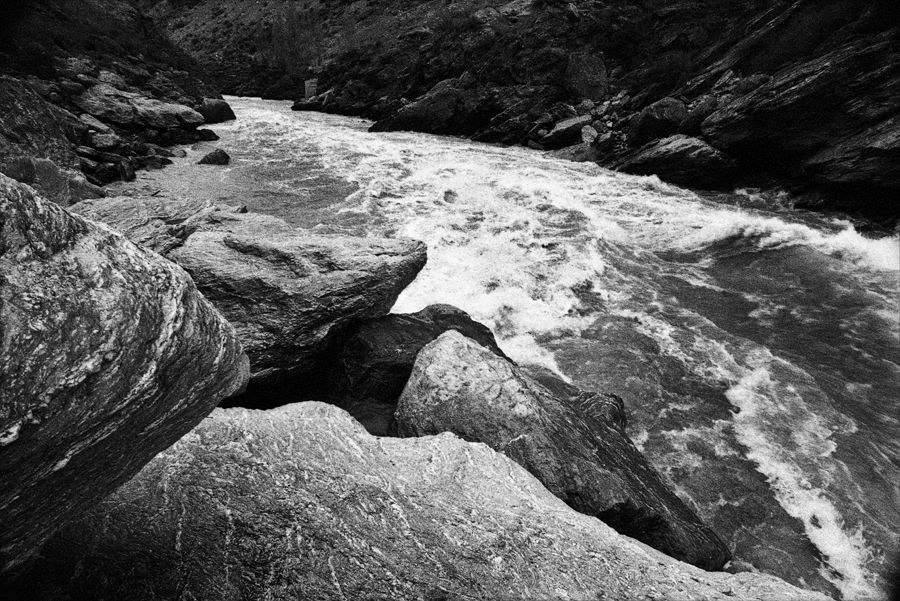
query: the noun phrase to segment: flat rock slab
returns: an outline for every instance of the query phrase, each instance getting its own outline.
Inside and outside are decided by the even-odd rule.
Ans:
[[[208,414],[222,399],[242,389],[248,378],[248,363],[232,326],[199,294],[189,276],[176,265],[138,247],[104,226],[90,222],[36,196],[31,189],[0,175],[0,525],[0,569],[8,569],[21,561],[64,523],[76,519],[140,470],[153,456],[176,441]]]
[[[330,331],[355,319],[375,317],[387,313],[399,294],[415,277],[426,262],[426,245],[416,240],[312,236],[295,233],[276,233],[256,236],[211,231],[192,234],[184,245],[169,253],[169,257],[188,271],[201,291],[235,326],[251,362],[252,377],[258,383],[312,368],[314,354],[318,352]]]
[[[165,102],[144,96],[138,93],[120,90],[106,83],[99,83],[89,88],[71,101],[78,107],[101,121],[127,127],[151,127],[159,129],[184,128],[195,128],[204,123],[204,117],[189,107],[179,104]]]
[[[625,434],[623,411],[616,398],[592,392],[572,399],[558,398],[513,366],[459,333],[451,330],[421,350],[398,405],[394,420],[400,436],[422,436],[449,431],[469,441],[484,443],[514,460],[538,478],[553,493],[579,512],[600,518],[618,530],[672,556],[705,569],[721,569],[731,556],[725,544],[672,492]]]
[[[245,207],[212,203],[208,201],[178,197],[152,196],[117,196],[83,201],[71,206],[69,210],[92,220],[101,222],[120,232],[133,242],[163,255],[183,245],[189,236],[198,231],[218,231],[249,234],[282,233],[295,230],[286,222],[276,217],[255,213],[248,213]]]
[[[797,589],[773,577],[755,574],[708,573],[674,560],[613,531],[599,521],[571,510],[518,465],[484,445],[467,443],[450,434],[416,439],[375,438],[335,406],[304,402],[264,412],[241,409],[217,410],[192,432],[154,460],[95,511],[54,538],[6,599],[88,598],[97,601],[121,599],[123,590],[133,600],[188,599],[216,601],[235,599],[613,599],[730,600],[737,599],[826,601],[822,595]]]

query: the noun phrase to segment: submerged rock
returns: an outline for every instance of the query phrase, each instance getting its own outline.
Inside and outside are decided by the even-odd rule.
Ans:
[[[237,119],[230,105],[225,100],[217,99],[205,98],[202,103],[196,110],[203,116],[205,123],[210,124],[220,123]]]
[[[676,561],[615,532],[597,520],[570,510],[514,462],[484,446],[467,443],[450,434],[407,440],[371,437],[342,410],[319,403],[302,403],[264,412],[239,409],[217,410],[196,429],[152,461],[144,470],[85,518],[58,535],[45,547],[41,558],[20,580],[8,599],[88,598],[100,601],[119,599],[125,590],[131,599],[294,599],[582,599],[770,599],[824,601],[823,595],[800,590],[767,575],[707,573]]]
[[[232,234],[206,230],[191,235],[184,245],[170,252],[168,256],[188,271],[203,294],[235,325],[251,363],[252,377],[257,384],[311,368],[313,356],[323,348],[323,342],[331,330],[357,319],[383,315],[390,309],[399,294],[414,278],[426,261],[425,243],[407,239],[388,239],[312,236],[289,233]]]
[[[506,358],[489,328],[473,320],[466,312],[449,305],[436,304],[412,314],[392,314],[360,322],[343,332],[329,344],[329,349],[319,359],[318,380],[312,398],[325,400],[347,410],[373,435],[388,435],[397,402],[410,375],[418,353],[426,345],[448,330],[458,331],[501,357]]]
[[[222,149],[217,148],[203,156],[197,163],[203,165],[219,165],[221,166],[230,164],[230,156]]]
[[[617,170],[627,173],[642,175],[657,175],[660,179],[683,186],[688,186],[704,188],[710,187],[714,188],[727,185],[735,175],[735,162],[723,153],[694,137],[678,134],[649,144],[626,157],[614,165]]]
[[[74,215],[36,196],[31,189],[0,175],[0,395],[0,558],[0,571],[19,564],[59,527],[78,517],[135,474],[150,459],[186,433],[226,397],[240,390],[247,381],[248,365],[234,330],[202,296],[184,271],[155,254],[142,250],[107,228]]]
[[[601,519],[614,528],[676,558],[709,570],[721,569],[731,556],[724,544],[666,485],[624,433],[622,410],[611,398],[601,394],[587,394],[571,399],[556,397],[510,364],[456,332],[447,332],[420,352],[394,417],[397,431],[402,436],[421,436],[449,431],[471,442],[482,442],[513,459],[537,477],[554,494],[578,511]]]

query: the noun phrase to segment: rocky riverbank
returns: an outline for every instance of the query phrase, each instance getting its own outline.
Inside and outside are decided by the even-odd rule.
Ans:
[[[347,325],[378,321],[424,263],[424,246],[408,240],[317,238],[274,219],[233,207],[169,198],[110,198],[80,202],[69,212],[34,195],[28,187],[3,177],[3,351],[0,358],[3,380],[3,522],[19,524],[2,532],[4,599],[118,598],[167,599],[186,594],[202,600],[241,593],[255,597],[314,589],[321,598],[369,598],[378,593],[416,599],[430,593],[524,597],[595,598],[599,592],[627,599],[652,592],[674,597],[823,599],[765,575],[704,573],[617,533],[605,525],[707,570],[721,568],[729,555],[719,539],[661,480],[624,433],[621,400],[594,394],[567,401],[519,371],[497,348],[488,332],[450,306],[397,321],[432,325],[421,330],[429,344],[400,334],[397,345],[411,349],[402,395],[381,397],[401,406],[391,431],[413,439],[374,438],[338,407],[313,403],[289,404],[313,390],[286,389],[271,369],[305,372],[296,362],[326,366],[356,336]],[[246,404],[239,392],[248,378],[248,363],[259,396],[277,408],[264,411],[220,410],[104,502],[99,501],[231,394],[230,404]],[[347,375],[384,383],[399,376],[392,365],[371,361]],[[484,387],[507,391],[473,421],[465,404]],[[243,270],[272,287],[274,303],[236,285]],[[459,399],[459,417],[429,407],[438,398]],[[221,273],[201,267],[224,252],[234,254]],[[104,219],[145,249],[77,214]],[[131,282],[137,296],[110,287],[111,282]],[[256,325],[264,320],[279,337],[261,336]],[[134,336],[158,341],[132,350]],[[192,273],[210,300],[201,297],[186,273]],[[560,451],[551,464],[542,453],[551,447]],[[278,229],[277,241],[257,234]],[[578,426],[581,438],[572,440],[568,429]],[[457,331],[471,331],[486,347]],[[422,556],[435,565],[422,572]],[[80,327],[92,336],[70,336]],[[523,412],[545,417],[523,421]],[[46,331],[64,334],[53,343]],[[39,499],[72,500],[48,505]]]
[[[170,163],[173,152],[166,147],[216,137],[215,133],[200,126],[235,118],[229,107],[213,89],[196,77],[197,65],[171,42],[128,2],[33,0],[5,13],[0,36],[0,173],[32,186],[46,197],[65,206],[86,198],[103,197],[103,186],[113,181],[133,179],[135,170],[160,168]]]
[[[900,28],[889,3],[882,0],[769,0],[747,3],[658,0],[644,2],[576,0],[571,2],[478,0],[449,4],[437,1],[313,3],[300,13],[275,0],[267,11],[234,2],[179,2],[172,0],[144,0],[144,5],[186,50],[205,65],[229,93],[298,99],[297,109],[361,115],[378,121],[375,130],[407,130],[465,136],[478,140],[553,149],[574,160],[590,160],[628,172],[655,174],[668,181],[697,188],[784,187],[798,195],[798,205],[841,209],[896,223],[900,196],[896,125],[900,113],[897,44]],[[288,25],[296,38],[318,39],[314,52],[290,54],[282,38]],[[317,95],[305,99],[303,79],[318,79]]]

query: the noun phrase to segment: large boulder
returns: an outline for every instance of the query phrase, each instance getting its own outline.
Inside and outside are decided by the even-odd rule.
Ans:
[[[251,362],[252,378],[256,384],[280,380],[311,368],[314,355],[321,350],[328,333],[356,319],[373,317],[387,313],[399,294],[415,277],[426,261],[425,243],[408,239],[389,239],[312,236],[293,233],[264,233],[249,235],[212,231],[201,231],[190,236],[183,245],[171,251],[168,256],[191,274],[199,289],[235,326]]]
[[[641,146],[651,141],[669,136],[676,133],[682,121],[686,116],[687,112],[685,104],[679,100],[667,97],[655,102],[641,110],[632,120],[629,127],[628,137],[629,143],[633,146]]]
[[[162,101],[144,96],[140,93],[120,90],[108,84],[97,83],[72,100],[75,105],[99,120],[125,127],[151,127],[159,129],[184,128],[192,129],[204,123],[204,116],[187,106]]]
[[[222,166],[230,164],[230,157],[224,150],[217,148],[202,157],[197,163],[203,165],[217,165]]]
[[[587,115],[577,116],[562,120],[556,123],[550,131],[538,141],[544,148],[559,148],[580,142],[583,128],[590,125],[593,120],[592,115],[588,114]]]
[[[0,175],[0,525],[0,571],[20,563],[59,527],[78,517],[140,470],[151,458],[190,430],[224,398],[240,390],[247,382],[248,364],[233,329],[205,299],[184,271],[155,254],[139,248],[106,227],[90,222],[36,196],[31,189]]]
[[[661,179],[678,185],[705,188],[716,188],[729,185],[736,173],[735,162],[726,155],[697,138],[678,134],[649,144],[632,153],[614,165],[615,169],[627,173],[642,175],[656,175]]]
[[[404,106],[391,118],[377,122],[372,126],[372,131],[414,131],[440,134],[459,135],[470,133],[479,128],[487,119],[475,117],[483,101],[467,76],[441,81],[420,98]]]
[[[197,107],[197,111],[203,116],[205,123],[210,124],[220,123],[237,119],[231,107],[225,100],[219,99],[205,98],[200,106]]]
[[[566,87],[572,97],[577,100],[586,99],[594,101],[603,101],[608,94],[609,86],[606,66],[602,58],[595,54],[581,52],[570,54],[565,74],[565,81]]]
[[[388,435],[397,402],[411,373],[418,353],[426,345],[448,330],[455,330],[474,340],[497,355],[506,358],[489,328],[473,320],[467,313],[451,305],[435,304],[413,314],[391,314],[359,322],[351,326],[332,339],[327,350],[319,359],[318,376],[309,397],[334,404],[348,411],[373,435]]]
[[[399,400],[395,420],[398,435],[415,437],[450,431],[469,441],[482,442],[513,459],[537,477],[550,491],[578,511],[601,519],[616,529],[679,559],[709,570],[721,569],[731,555],[720,539],[669,489],[624,432],[624,409],[616,398],[600,394],[586,394],[571,399],[555,396],[510,364],[457,332],[447,332],[420,351],[411,376]]]
[[[613,531],[598,520],[573,512],[512,461],[483,445],[471,445],[450,434],[407,440],[372,437],[339,408],[319,403],[302,403],[264,412],[241,409],[217,410],[191,433],[156,458],[96,510],[55,537],[7,596],[10,601],[66,598],[105,601],[127,597],[134,600],[189,599],[204,601],[242,599],[559,599],[764,599],[826,601],[821,594],[803,591],[766,575],[708,573],[678,562]]]

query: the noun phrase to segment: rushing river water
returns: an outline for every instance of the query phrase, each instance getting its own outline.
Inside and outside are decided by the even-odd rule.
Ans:
[[[190,151],[190,157],[160,172],[147,173],[121,189],[198,195],[278,215],[303,228],[322,233],[414,237],[428,242],[428,264],[397,302],[393,312],[412,312],[436,302],[455,304],[492,329],[507,354],[536,373],[549,369],[580,387],[618,393],[627,402],[630,435],[675,488],[734,548],[734,569],[758,569],[850,599],[880,598],[888,565],[900,547],[900,243],[897,238],[867,239],[839,219],[756,208],[753,195],[737,194],[710,200],[652,178],[621,175],[593,165],[560,161],[540,152],[409,133],[369,134],[363,120],[289,111],[286,103],[233,98],[238,121],[215,127],[234,162],[227,168],[194,166],[203,145]]]

